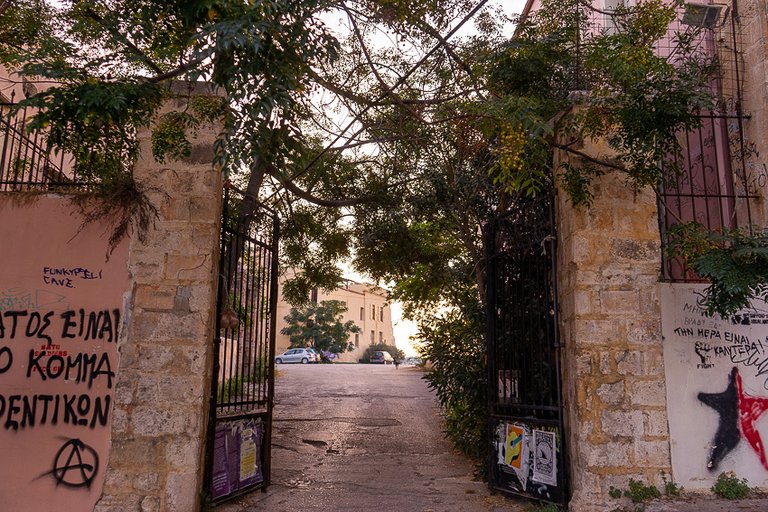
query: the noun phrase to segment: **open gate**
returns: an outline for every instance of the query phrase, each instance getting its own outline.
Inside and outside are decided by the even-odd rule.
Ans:
[[[550,193],[531,199],[520,199],[516,208],[488,225],[486,233],[488,323],[487,327],[490,425],[493,444],[488,465],[491,489],[563,505],[568,502],[567,467],[562,402],[556,278],[556,237],[554,219],[554,196]]]
[[[229,186],[225,191],[222,221],[216,327],[214,338],[214,361],[206,456],[205,489],[211,501],[217,503],[269,485],[270,475],[271,434],[274,381],[274,359],[277,301],[277,273],[279,226],[276,214],[271,210],[255,203],[248,197]]]

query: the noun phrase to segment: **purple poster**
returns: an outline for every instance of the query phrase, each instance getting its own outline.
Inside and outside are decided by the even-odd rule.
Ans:
[[[234,493],[241,489],[263,482],[263,477],[261,465],[261,451],[263,432],[263,423],[256,419],[243,419],[239,420],[221,422],[216,427],[214,446],[212,485],[212,494],[214,499]]]

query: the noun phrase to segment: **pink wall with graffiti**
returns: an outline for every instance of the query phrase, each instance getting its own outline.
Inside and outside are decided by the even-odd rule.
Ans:
[[[765,444],[768,440],[768,303],[757,300],[748,308],[730,318],[706,317],[698,303],[706,285],[661,284],[662,326],[672,460],[675,482],[689,489],[710,488],[720,473],[733,470],[739,478],[746,478],[752,486],[768,487],[768,457]]]
[[[92,510],[101,493],[110,445],[110,434],[118,358],[117,343],[123,315],[123,298],[128,289],[127,241],[123,241],[106,261],[109,227],[98,223],[85,224],[68,198],[51,196],[23,199],[0,196],[0,236],[2,251],[0,270],[0,464],[1,510],[34,512],[52,509],[83,512]]]

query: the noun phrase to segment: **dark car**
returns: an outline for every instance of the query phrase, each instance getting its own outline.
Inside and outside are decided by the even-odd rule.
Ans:
[[[370,357],[370,363],[379,364],[393,364],[394,360],[389,352],[383,351],[374,351]]]

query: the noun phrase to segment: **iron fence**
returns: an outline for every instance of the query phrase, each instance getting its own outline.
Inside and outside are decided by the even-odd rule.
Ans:
[[[29,108],[20,108],[14,103],[0,103],[0,191],[10,191],[84,188],[86,185],[74,175],[72,159],[63,152],[49,146],[44,133],[37,131],[31,134],[26,127],[34,114]]]

